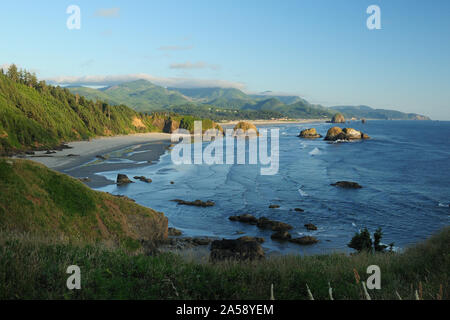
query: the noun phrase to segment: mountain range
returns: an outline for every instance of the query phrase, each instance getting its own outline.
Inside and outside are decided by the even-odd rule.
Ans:
[[[318,118],[328,119],[338,112],[343,113],[348,118],[360,118],[394,120],[430,120],[426,116],[410,113],[405,113],[393,110],[376,109],[366,106],[346,106],[326,107],[316,104],[312,104],[300,97],[293,95],[289,96],[277,95],[269,91],[258,94],[247,94],[237,88],[165,88],[154,84],[146,80],[137,80],[130,82],[126,82],[118,85],[96,89],[85,87],[68,87],[72,92],[93,100],[101,100],[115,105],[124,104],[140,112],[167,111],[172,111],[182,106],[186,114],[198,115],[205,111],[206,105],[214,120],[219,119],[213,115],[223,114],[223,109],[247,112],[251,119],[258,115],[265,119],[268,115],[283,118],[303,118],[307,119]],[[220,119],[225,121],[228,117],[222,115]],[[227,112],[231,116],[233,112]]]

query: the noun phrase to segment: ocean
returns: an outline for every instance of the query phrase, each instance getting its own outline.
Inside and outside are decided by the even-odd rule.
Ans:
[[[322,139],[309,140],[296,137],[302,129],[314,127],[323,136],[333,124],[326,123],[302,124],[262,125],[257,128],[279,128],[279,169],[277,175],[261,175],[260,165],[239,164],[219,165],[175,165],[172,161],[170,152],[165,153],[156,164],[123,170],[96,173],[114,181],[120,172],[130,176],[147,176],[154,181],[150,184],[138,182],[124,186],[108,185],[97,190],[126,195],[140,204],[165,213],[169,220],[169,225],[183,231],[184,236],[204,236],[233,239],[243,235],[265,237],[263,247],[272,254],[311,254],[352,251],[347,246],[353,235],[362,228],[367,227],[372,234],[380,226],[384,234],[382,242],[386,244],[395,243],[395,248],[400,250],[427,238],[450,223],[450,122],[436,121],[369,121],[365,123],[355,122],[338,126],[354,128],[368,134],[372,139],[363,141],[336,143],[327,142]],[[255,226],[230,221],[227,217],[246,213],[288,223],[295,227],[291,232],[293,238],[311,234],[319,239],[319,243],[309,246],[301,246],[290,243],[280,243],[269,239],[272,232],[259,229]],[[179,205],[172,199],[214,201],[216,206],[204,208]],[[338,188],[329,185],[342,180],[354,181],[362,185],[363,189],[351,190]],[[317,226],[318,230],[308,232],[304,226],[308,222]],[[274,204],[281,206],[275,210],[268,207]],[[297,212],[293,208],[302,208],[305,212]],[[209,144],[203,142],[203,149]]]

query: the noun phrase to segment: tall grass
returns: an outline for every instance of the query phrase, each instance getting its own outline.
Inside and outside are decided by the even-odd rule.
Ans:
[[[144,254],[130,255],[120,249],[113,249],[100,245],[86,245],[38,239],[25,235],[0,232],[0,299],[6,299],[270,299],[272,283],[274,299],[309,299],[307,285],[315,299],[330,299],[329,287],[333,287],[332,292],[334,300],[347,299],[365,299],[361,282],[367,279],[366,269],[370,265],[377,265],[381,268],[382,290],[368,290],[372,299],[416,299],[416,291],[420,299],[449,299],[450,228],[446,228],[432,238],[401,253],[372,254],[364,253],[352,256],[337,254],[310,256],[282,256],[258,262],[227,262],[211,264],[183,260],[180,256],[170,253],[149,256]],[[73,263],[81,267],[82,290],[69,291],[66,287],[66,268]]]

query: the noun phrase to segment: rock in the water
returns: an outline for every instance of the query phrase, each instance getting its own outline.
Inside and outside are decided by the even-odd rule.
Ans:
[[[335,186],[343,188],[352,189],[358,189],[362,188],[362,186],[355,182],[347,181],[339,181],[331,185],[331,186]]]
[[[100,155],[96,155],[96,158],[103,160],[107,160],[107,157]]]
[[[169,227],[168,230],[168,235],[171,236],[180,236],[182,235],[182,231],[178,230],[179,229]]]
[[[311,129],[306,129],[301,131],[298,137],[305,138],[313,139],[316,138],[320,138],[323,136],[319,134],[318,134],[315,128],[309,128]]]
[[[295,208],[294,210],[297,212],[304,212],[304,210],[300,208]]]
[[[334,115],[331,121],[333,123],[345,123],[345,119],[343,115],[340,113],[338,113]]]
[[[233,216],[229,217],[229,220],[234,221],[256,225],[258,221],[255,217],[249,214],[246,214],[238,216]]]
[[[143,182],[150,183],[152,182],[152,179],[148,178],[147,178],[144,176],[135,176],[134,179],[139,180]]]
[[[215,203],[214,202],[209,200],[205,202],[200,200],[190,201],[186,201],[178,199],[174,199],[176,200],[171,200],[181,205],[185,205],[203,207],[210,207],[215,205]]]
[[[346,128],[342,129],[338,127],[333,127],[328,130],[328,131],[326,136],[324,140],[331,141],[337,141],[339,140],[346,141],[364,139],[370,139],[370,137],[366,134],[352,128]]]
[[[361,119],[361,122],[364,124],[367,122],[365,118]]]
[[[249,122],[241,121],[233,128],[235,135],[240,136],[240,135],[244,135],[253,136],[251,135],[259,136],[259,133],[256,127],[256,126]]]
[[[262,229],[269,229],[275,231],[285,231],[293,229],[293,227],[287,223],[276,221],[271,220],[265,217],[260,217],[262,218],[258,219],[257,226]]]
[[[193,238],[193,243],[196,245],[200,246],[204,246],[209,245],[212,241],[212,239],[208,238]]]
[[[213,262],[228,260],[236,260],[240,261],[251,260],[257,260],[264,259],[265,254],[260,244],[256,241],[234,240],[225,239],[221,240],[217,240],[213,241],[211,245],[210,260]]]
[[[342,129],[339,127],[333,127],[329,129],[326,136],[324,140],[333,141],[335,141],[340,134],[342,133]]]
[[[117,183],[118,185],[122,185],[132,183],[134,182],[130,180],[127,176],[128,175],[122,174],[118,174],[117,179]]]
[[[244,236],[239,238],[236,240],[249,241],[255,241],[259,243],[263,243],[265,242],[264,238],[260,237],[258,237]]]
[[[269,208],[274,209],[280,208],[280,206],[278,205],[269,205]]]
[[[273,240],[280,241],[287,241],[291,239],[291,235],[286,231],[279,231],[271,235],[271,239]]]
[[[318,239],[314,237],[310,236],[305,236],[303,237],[290,239],[289,241],[292,243],[298,244],[301,245],[310,245],[314,244],[318,242]]]
[[[314,224],[309,223],[304,225],[305,226],[307,230],[314,231],[318,229]]]

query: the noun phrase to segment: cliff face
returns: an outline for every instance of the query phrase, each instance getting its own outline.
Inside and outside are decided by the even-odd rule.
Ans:
[[[75,241],[80,240],[88,243],[103,242],[119,246],[139,248],[142,241],[148,241],[153,242],[166,239],[168,235],[168,221],[164,214],[141,206],[129,200],[121,198],[105,193],[92,190],[79,181],[66,175],[58,173],[32,161],[4,159],[0,159],[0,228],[4,230],[22,232]]]

